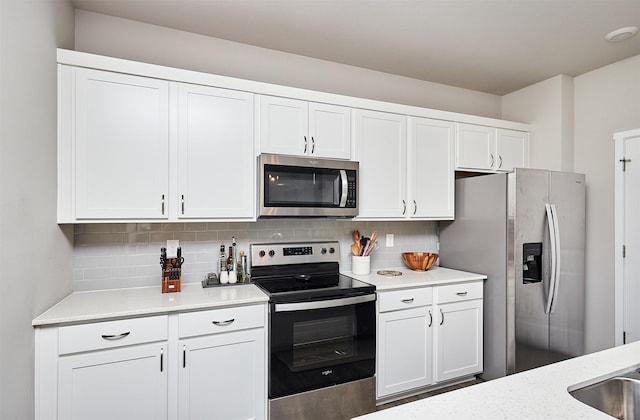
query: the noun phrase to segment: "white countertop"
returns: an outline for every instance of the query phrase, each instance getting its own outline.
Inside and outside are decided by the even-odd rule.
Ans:
[[[219,307],[266,303],[269,297],[253,284],[243,284],[204,288],[198,283],[187,283],[182,285],[182,292],[162,293],[161,286],[80,292],[72,293],[32,321],[32,326],[41,326],[136,316],[167,313],[179,311],[201,309],[211,309]]]
[[[381,291],[408,288],[425,286],[429,286],[470,281],[487,279],[486,275],[472,273],[450,269],[438,266],[434,266],[425,272],[417,272],[404,267],[396,268],[374,269],[367,275],[357,275],[350,272],[345,272],[343,274],[376,286],[376,291]],[[399,276],[389,277],[377,274],[379,271],[398,271],[403,274]]]
[[[610,419],[613,418],[575,399],[568,393],[567,389],[574,390],[640,366],[640,341],[629,344],[486,382],[383,410],[356,418],[360,420],[463,419]]]

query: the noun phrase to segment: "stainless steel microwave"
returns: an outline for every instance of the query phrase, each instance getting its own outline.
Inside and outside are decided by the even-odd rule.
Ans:
[[[269,154],[263,154],[258,157],[259,207],[259,217],[322,217],[351,218],[358,215],[358,175],[359,163],[345,160],[321,159],[310,157],[299,157]]]

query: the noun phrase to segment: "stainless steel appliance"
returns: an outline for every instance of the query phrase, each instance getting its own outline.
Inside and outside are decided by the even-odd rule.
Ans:
[[[448,267],[487,274],[484,291],[484,379],[491,379],[572,357],[584,354],[584,337],[585,195],[585,176],[580,174],[531,169],[515,169],[514,173],[477,176],[457,179],[455,221],[440,223],[440,265]]]
[[[269,410],[271,419],[286,418],[349,418],[375,410],[375,293],[375,286],[339,274],[340,242],[310,242],[305,243],[277,243],[255,244],[250,245],[252,280],[269,295]]]
[[[342,160],[320,159],[309,157],[298,157],[268,154],[263,154],[258,157],[259,191],[259,217],[295,216],[314,217],[339,217],[352,218],[358,214],[358,162]]]

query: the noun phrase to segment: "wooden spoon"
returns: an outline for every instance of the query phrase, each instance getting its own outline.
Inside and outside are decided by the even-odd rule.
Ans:
[[[361,236],[358,230],[354,230],[352,233],[352,237],[354,241],[354,242],[359,244]]]
[[[354,256],[360,256],[360,254],[359,245],[355,243],[351,245],[351,251]]]

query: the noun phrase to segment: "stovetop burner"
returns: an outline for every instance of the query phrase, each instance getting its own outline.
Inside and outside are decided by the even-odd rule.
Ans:
[[[250,248],[252,260],[251,273],[253,282],[263,289],[270,297],[270,302],[294,302],[343,297],[374,293],[376,287],[339,273],[340,248],[337,241],[328,242],[280,243],[252,244]]]

